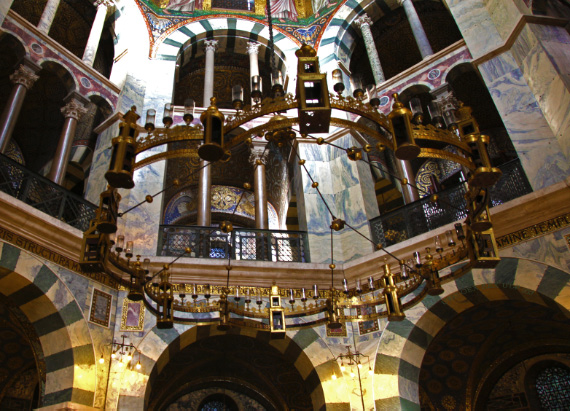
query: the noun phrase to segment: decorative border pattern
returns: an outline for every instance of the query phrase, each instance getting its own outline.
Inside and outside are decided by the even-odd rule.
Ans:
[[[497,239],[497,244],[499,249],[515,245],[547,234],[565,227],[570,226],[570,213],[554,218],[548,220],[525,228],[498,238]],[[568,235],[564,237],[568,239]]]
[[[325,327],[327,337],[347,337],[346,323],[342,321],[341,325],[342,324],[341,328],[335,329],[330,329],[327,327]]]
[[[110,313],[112,302],[112,295],[109,294],[94,288],[92,295],[91,306],[89,320],[91,322],[105,327],[109,327]]]
[[[81,267],[78,262],[34,242],[1,226],[0,227],[0,239],[21,249],[29,252],[41,258],[56,264],[68,270],[72,271],[90,279],[98,282],[114,289],[119,289],[119,283],[105,273],[86,273],[81,270]]]
[[[370,333],[379,330],[378,318],[373,320],[367,320],[358,322],[359,330],[359,334],[362,335]],[[374,313],[375,307],[371,306],[356,307],[357,312],[357,316],[366,316]]]

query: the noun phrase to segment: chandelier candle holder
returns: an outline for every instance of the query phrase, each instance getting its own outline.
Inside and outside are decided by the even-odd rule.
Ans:
[[[481,134],[469,107],[447,101],[443,114],[439,103],[428,105],[433,124],[424,125],[421,103],[412,99],[410,111],[394,93],[392,111],[386,116],[378,111],[376,88],[353,85],[353,96],[344,96],[343,73],[338,69],[332,72],[334,94],[329,92],[325,73],[321,73],[315,49],[304,44],[297,52],[297,96],[282,93],[282,78],[273,76],[271,96],[264,97],[259,80],[259,103],[252,106],[243,104],[243,91],[234,86],[232,93],[235,112],[226,116],[218,110],[215,97],[199,117],[203,125],[192,125],[195,109],[193,100],[187,100],[182,108],[184,125],[173,126],[174,107],[169,104],[165,107],[162,128],[155,128],[156,110],[148,110],[144,129],[136,124],[139,117],[134,107],[124,115],[119,127],[119,135],[114,139],[111,163],[105,176],[109,186],[102,194],[98,211],[84,235],[80,260],[81,267],[88,272],[105,272],[129,289],[129,296],[144,302],[148,310],[156,315],[158,328],[172,328],[174,323],[199,324],[217,324],[223,329],[232,326],[266,329],[277,336],[289,330],[326,324],[330,328],[341,328],[345,321],[364,321],[350,312],[364,304],[375,307],[373,314],[365,316],[366,320],[381,318],[398,321],[405,317],[405,310],[421,301],[427,295],[437,295],[443,292],[442,285],[475,267],[494,267],[500,261],[489,210],[489,189],[501,176],[499,169],[492,167],[488,153],[489,137]],[[281,147],[287,146],[295,151],[299,165],[308,175],[314,188],[324,201],[318,182],[313,179],[295,148],[298,133],[292,127],[297,125],[304,142],[310,137],[317,145],[330,144],[324,137],[311,137],[310,133],[326,133],[331,125],[361,132],[375,139],[377,150],[391,150],[399,160],[412,160],[418,157],[443,159],[457,163],[466,169],[468,186],[467,195],[466,220],[455,225],[455,234],[450,230],[435,237],[433,247],[395,255],[380,245],[373,245],[394,260],[391,265],[386,261],[361,278],[346,278],[337,286],[333,277],[335,265],[331,263],[331,288],[319,290],[318,285],[281,288],[277,285],[262,287],[243,284],[239,286],[208,284],[174,284],[170,273],[175,262],[190,253],[189,248],[154,274],[150,275],[151,256],[133,261],[133,243],[118,235],[115,242],[109,237],[116,232],[117,220],[132,210],[152,201],[155,196],[147,195],[144,201],[122,212],[118,212],[121,198],[115,190],[134,188],[133,170],[161,160],[197,154],[205,162],[229,161],[235,148],[252,143],[252,139],[261,136]],[[136,162],[136,156],[151,148],[179,141],[192,141],[194,149],[186,150],[164,150]],[[351,161],[366,161],[365,153],[372,151],[372,145],[343,148]],[[356,230],[340,217],[334,216],[327,204],[331,219],[331,234],[347,229]],[[333,109],[352,114],[350,118],[365,118],[376,124],[371,127],[343,118],[330,117]],[[227,220],[218,228],[229,235],[234,226]],[[449,274],[442,274],[443,269],[463,261],[462,265]],[[430,199],[440,207],[446,205],[435,192]],[[186,313],[216,313],[220,316],[191,316]],[[294,321],[301,316],[310,321]],[[184,299],[186,294],[191,296],[191,302]],[[402,177],[401,184],[411,184]],[[229,132],[234,136],[226,141]],[[449,124],[445,127],[444,116]]]
[[[136,349],[132,343],[129,344],[125,343],[125,339],[128,338],[126,335],[122,335],[122,341],[118,342],[114,339],[111,344],[111,362],[115,361],[117,365],[121,368],[126,368],[130,367],[130,369],[139,370],[142,368],[140,361],[140,352]],[[103,364],[105,361],[103,353],[99,359],[99,363]],[[137,354],[138,355],[138,359],[136,363],[132,362]]]

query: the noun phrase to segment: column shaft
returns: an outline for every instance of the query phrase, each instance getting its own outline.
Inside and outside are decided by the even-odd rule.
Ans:
[[[211,167],[208,161],[201,159],[200,164],[201,169],[199,173],[198,190],[197,219],[197,225],[202,226],[211,226]],[[218,43],[216,40],[205,40],[205,64],[204,91],[203,106],[207,108],[210,104],[210,98],[213,97],[214,83],[214,56]]]
[[[362,34],[365,46],[375,81],[377,86],[384,82],[385,78],[383,70],[381,66],[380,59],[377,51],[372,33],[370,27],[372,24],[372,20],[366,15],[364,15],[356,20],[356,24],[360,27]]]
[[[75,131],[80,117],[88,111],[83,104],[86,100],[82,97],[75,94],[71,97],[66,98],[68,104],[61,109],[65,117],[64,125],[60,137],[54,158],[47,176],[51,180],[57,184],[62,185],[64,181],[72,145],[75,135]]]
[[[414,37],[416,41],[421,54],[423,59],[433,54],[433,51],[430,45],[416,10],[413,4],[412,0],[402,0],[402,3],[413,33]]]
[[[39,71],[40,67],[29,61],[25,60],[10,77],[14,85],[1,117],[0,118],[0,152],[4,153],[7,148],[15,126],[28,89],[31,88],[35,81],[39,78],[35,73]]]
[[[255,209],[255,220],[257,229],[268,229],[267,195],[265,169],[268,155],[267,154],[265,142],[254,142],[249,159],[254,168],[254,187]]]
[[[96,0],[95,5],[96,3],[97,10],[96,14],[90,33],[84,53],[83,58],[84,63],[90,66],[92,66],[94,62],[98,48],[105,21],[107,10],[109,4],[109,0]]]
[[[48,34],[55,17],[57,10],[59,6],[60,0],[48,0],[45,7],[39,22],[37,26],[39,30],[47,34]]]
[[[408,160],[397,160],[396,164],[401,177],[407,179],[409,184],[403,185],[402,183],[402,190],[405,204],[411,203],[420,199],[418,191],[415,185],[415,176],[411,164]]]
[[[256,229],[268,229],[267,197],[266,188],[265,164],[261,163],[255,167],[254,184],[255,206],[255,213]]]
[[[216,40],[205,40],[205,65],[204,86],[204,90],[203,107],[209,107],[210,103],[210,98],[213,97],[214,83],[214,73],[215,69],[214,60],[215,50],[217,49],[218,41]]]
[[[259,74],[258,55],[260,43],[251,42],[247,42],[247,50],[249,55],[250,67],[250,78]]]
[[[201,167],[199,174],[198,194],[197,225],[200,226],[211,226],[211,174],[210,163],[205,160],[200,160],[200,166]]]

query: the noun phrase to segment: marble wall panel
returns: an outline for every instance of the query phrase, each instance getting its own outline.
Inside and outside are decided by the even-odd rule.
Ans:
[[[570,44],[570,35],[563,28],[559,27],[530,24],[523,28],[514,45],[512,52],[539,104],[566,157],[570,159],[570,136],[567,132],[568,122],[570,111],[570,59],[568,51]]]
[[[111,145],[111,141],[118,133],[118,120],[98,136],[96,148],[94,152],[89,175],[86,186],[85,194],[85,198],[89,201],[97,205],[99,204],[99,197],[102,191],[106,189],[107,183],[104,177],[104,175],[109,168],[112,150],[110,149]]]
[[[311,233],[324,233],[328,234],[330,231],[331,216],[322,198],[318,194],[306,193],[304,196],[304,202],[305,214],[307,221],[307,230]],[[334,207],[334,196],[326,194],[323,194],[323,198],[331,209],[331,210],[336,216],[336,211]]]
[[[511,247],[500,250],[500,254],[501,258],[508,257],[514,257],[527,259],[542,262],[570,273],[570,250],[565,240],[564,236],[570,234],[570,227],[568,227],[547,235],[527,241]]]
[[[309,232],[308,235],[311,263],[331,263],[330,252],[330,233],[320,233],[316,234]],[[336,256],[335,261],[336,263]]]
[[[154,195],[163,189],[165,162],[161,161],[136,170],[133,178],[136,186],[130,190],[119,190],[122,196],[121,205],[119,210],[126,210],[142,202],[142,204],[125,215],[120,219],[117,233],[125,234],[125,241],[130,240],[134,241],[134,253],[146,256],[152,256],[156,255],[159,228],[162,205],[162,195],[155,196],[152,203],[145,202],[146,195]],[[165,150],[165,147],[155,147],[147,152],[148,156]]]
[[[447,4],[452,15],[474,59],[475,58],[481,57],[502,44],[503,40],[494,22],[489,13],[484,0],[449,0]]]
[[[534,190],[540,189],[562,180],[568,175],[569,164],[547,122],[542,111],[521,71],[517,66],[512,54],[508,52],[480,65],[480,70],[517,152],[530,183]]]
[[[364,201],[362,195],[362,189],[360,185],[356,185],[348,188],[338,193],[335,197],[335,207],[338,213],[337,217],[344,219],[346,222],[354,227],[363,225],[368,222],[364,207]]]
[[[0,24],[1,26],[13,2],[13,0],[6,0],[1,2],[0,3]]]
[[[357,164],[358,179],[360,183],[364,206],[364,209],[368,219],[373,219],[379,215],[379,210],[378,203],[375,192],[374,180],[372,174],[371,168],[366,162],[358,161]],[[364,153],[364,157],[367,161],[369,157]]]
[[[510,33],[516,25],[518,21],[518,19],[522,14],[514,3],[514,0],[485,0],[486,6],[490,16],[503,40],[507,39]]]
[[[337,194],[348,188],[359,185],[359,175],[357,166],[357,162],[352,161],[345,155],[333,159],[330,163],[331,175],[332,193]]]
[[[111,148],[111,140],[118,135],[118,121],[111,125],[99,135],[93,156],[89,178],[87,182],[85,195],[86,199],[95,204],[99,204],[99,194],[106,189],[107,184],[104,175],[109,167],[112,152]],[[137,107],[137,112],[140,116],[143,105],[146,87],[144,81],[133,75],[128,75],[124,86],[119,96],[116,111],[124,113],[130,110],[132,106]]]
[[[312,182],[314,181],[318,182],[318,188],[321,193],[330,195],[334,194],[333,183],[331,173],[331,166],[329,162],[325,161],[306,161],[304,169],[302,166],[304,190],[305,193],[317,193],[316,189],[312,187]]]

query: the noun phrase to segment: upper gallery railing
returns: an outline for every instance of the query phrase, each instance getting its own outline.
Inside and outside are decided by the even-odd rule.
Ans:
[[[89,226],[90,220],[94,218],[97,206],[47,179],[29,170],[24,166],[3,155],[0,155],[0,190],[25,203],[84,232]]]
[[[370,221],[373,238],[376,243],[381,243],[385,246],[389,246],[432,230],[450,223],[465,219],[467,206],[465,198],[466,188],[464,182],[438,192],[439,200],[433,204],[428,196],[380,216]],[[490,190],[490,206],[495,206],[532,192],[532,189],[521,166],[519,158],[499,166],[503,173],[499,181]]]
[[[160,227],[157,255],[166,256],[176,256],[182,254],[187,246],[191,248],[190,257],[211,258],[230,258],[238,260],[246,260],[292,262],[310,262],[307,232],[272,230],[263,230],[236,228],[228,235],[216,227],[164,225]]]

